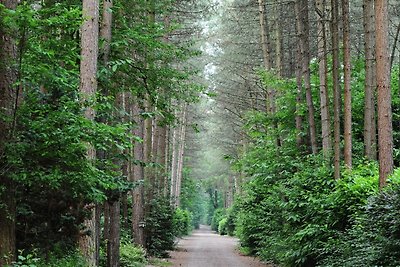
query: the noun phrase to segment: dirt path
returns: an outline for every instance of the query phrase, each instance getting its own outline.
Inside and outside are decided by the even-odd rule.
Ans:
[[[179,242],[177,251],[171,252],[171,259],[169,259],[173,266],[196,267],[266,267],[267,265],[263,264],[255,258],[239,255],[237,249],[238,241],[234,238],[225,236],[221,236],[211,231],[209,227],[205,226],[201,226],[199,230],[194,231],[192,235],[184,238]]]

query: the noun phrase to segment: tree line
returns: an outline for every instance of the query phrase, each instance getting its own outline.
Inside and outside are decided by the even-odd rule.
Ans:
[[[126,252],[126,244],[141,246],[151,255],[162,255],[166,249],[172,249],[174,236],[179,235],[176,224],[185,224],[190,215],[176,210],[180,203],[188,108],[203,90],[203,86],[190,80],[198,70],[188,63],[190,58],[198,56],[199,52],[192,45],[193,36],[198,30],[194,24],[196,11],[204,8],[203,4],[189,1],[140,1],[130,2],[106,0],[64,1],[29,1],[1,0],[0,5],[0,89],[1,93],[0,148],[1,161],[0,178],[0,266],[8,266],[33,252],[47,261],[52,257],[62,257],[78,248],[88,266],[120,266],[121,245]]]

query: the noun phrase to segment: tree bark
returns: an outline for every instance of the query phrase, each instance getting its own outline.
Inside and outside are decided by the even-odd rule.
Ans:
[[[322,134],[322,148],[325,159],[328,160],[330,159],[331,149],[332,149],[331,140],[330,117],[329,112],[329,100],[327,86],[327,60],[326,37],[326,26],[325,28],[326,15],[325,8],[326,10],[325,0],[316,0],[316,11],[318,19],[318,58],[319,62],[320,98],[321,122]]]
[[[365,51],[365,81],[364,126],[364,152],[366,157],[371,160],[375,160],[377,156],[376,153],[376,137],[375,106],[376,75],[375,54],[375,23],[374,0],[364,0],[363,4],[364,32],[365,43],[364,47]]]
[[[385,185],[388,177],[393,171],[393,143],[392,120],[390,80],[390,58],[388,40],[388,0],[375,0],[376,50],[376,66],[378,98],[378,134],[379,156],[379,167],[380,171],[379,178],[380,189]]]
[[[132,206],[132,228],[134,240],[135,243],[144,247],[145,243],[144,234],[144,185],[140,185],[132,190],[132,197],[133,201]],[[144,181],[144,168],[142,163],[144,159],[143,143],[139,142],[135,142],[133,150],[133,156],[136,163],[131,161],[131,169],[132,177],[129,179],[135,182]],[[137,125],[133,132],[135,136],[143,140],[144,132],[144,121],[140,114],[140,110],[139,105],[137,100],[133,100],[134,102],[131,108],[131,116],[134,117]]]
[[[85,101],[95,97],[97,89],[97,66],[98,50],[99,28],[99,4],[98,0],[83,0],[83,6],[82,13],[84,21],[81,27],[81,58],[80,73],[81,77],[80,84],[80,90]],[[96,205],[87,205],[85,208],[92,214],[84,221],[84,233],[80,235],[79,244],[79,248],[90,266],[98,266],[98,245],[98,229],[96,226]],[[88,107],[85,111],[85,117],[93,121],[96,113],[92,107]],[[93,147],[89,145],[87,153],[88,160],[94,161],[96,153]]]
[[[343,31],[343,47],[344,69],[344,161],[347,168],[352,168],[352,109],[351,105],[352,101],[351,90],[351,66],[350,43],[350,33],[349,10],[349,0],[342,0]]]
[[[110,220],[110,225],[111,225],[109,233],[109,237],[107,241],[107,267],[119,267],[120,265],[119,253],[120,249],[120,204],[119,200],[109,200],[110,214],[109,212]]]
[[[186,133],[187,111],[187,103],[182,104],[182,118],[179,137],[180,136],[178,144],[179,144],[178,153],[177,177],[176,186],[176,204],[175,202],[176,207],[180,207],[180,201],[181,189],[183,174],[183,167],[185,151]]]
[[[331,0],[332,12],[331,30],[333,56],[333,68],[332,72],[333,78],[333,89],[334,99],[333,103],[334,107],[334,175],[335,179],[340,179],[340,121],[341,99],[341,91],[339,77],[339,36],[338,17],[339,11],[338,0]]]
[[[1,114],[0,119],[0,170],[0,185],[0,267],[10,264],[16,257],[15,223],[16,209],[15,188],[14,183],[3,170],[6,168],[4,159],[5,153],[5,144],[11,139],[14,125],[13,119],[17,106],[17,89],[13,87],[17,79],[17,71],[13,66],[17,57],[17,50],[14,38],[10,35],[4,27],[0,27],[0,110]],[[0,2],[6,9],[16,9],[18,1],[14,0],[0,0]]]
[[[297,32],[299,40],[300,49],[302,57],[301,61],[302,63],[302,70],[304,82],[306,96],[306,100],[308,111],[308,117],[310,137],[311,148],[313,155],[318,153],[316,133],[315,116],[315,111],[312,96],[311,88],[310,67],[310,56],[309,37],[308,0],[301,0],[299,1],[295,1],[296,21]]]

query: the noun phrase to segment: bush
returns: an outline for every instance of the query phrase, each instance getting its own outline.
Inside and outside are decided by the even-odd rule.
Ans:
[[[88,267],[83,257],[77,252],[67,252],[65,256],[61,256],[57,253],[51,253],[47,261],[43,259],[44,258],[39,257],[36,249],[30,252],[26,252],[22,250],[20,250],[15,263],[13,263],[12,267]]]
[[[368,198],[377,194],[377,177],[378,171],[376,165],[361,164],[352,171],[344,174],[341,180],[334,181],[330,168],[320,164],[317,157],[313,157],[307,162],[292,162],[291,165],[298,164],[294,172],[289,168],[280,165],[280,175],[274,175],[275,171],[269,175],[259,175],[249,182],[246,189],[246,193],[239,202],[239,210],[237,218],[237,233],[243,246],[253,254],[257,254],[266,260],[272,261],[283,266],[314,266],[320,263],[334,251],[326,248],[332,247],[339,242],[340,237],[352,227],[357,217],[365,212],[364,207],[367,203]],[[271,166],[262,166],[267,168]]]
[[[170,205],[169,200],[164,198],[159,198],[151,201],[148,214],[145,219],[146,243],[146,248],[149,255],[153,256],[164,257],[168,256],[166,250],[172,250],[174,245],[174,241],[173,214],[174,212]]]
[[[177,208],[175,211],[173,220],[173,224],[174,232],[175,236],[180,237],[186,235],[188,235],[192,229],[192,214],[187,210],[182,210],[181,208]]]
[[[140,267],[145,266],[146,262],[145,254],[145,250],[142,248],[135,245],[130,242],[121,242],[120,251],[120,266],[123,267]]]
[[[218,232],[221,235],[226,235],[227,233],[227,221],[228,221],[226,217],[224,218],[223,218],[219,221]]]
[[[326,248],[329,254],[322,262],[320,266],[386,266],[391,267],[400,266],[400,187],[397,185],[377,195],[370,198],[367,205],[364,208],[364,213],[360,214],[352,227],[335,242],[331,242]]]
[[[211,229],[214,231],[218,231],[219,224],[220,220],[222,220],[226,215],[226,210],[222,208],[221,208],[214,210],[213,216],[211,222]]]

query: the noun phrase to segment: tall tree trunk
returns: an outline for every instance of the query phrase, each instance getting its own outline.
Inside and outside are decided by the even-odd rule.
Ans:
[[[325,159],[329,160],[332,146],[331,143],[330,117],[329,112],[329,100],[327,86],[327,65],[326,32],[326,11],[325,13],[326,5],[325,0],[316,0],[316,11],[318,19],[318,58],[319,62],[320,98],[321,122],[322,134],[322,144],[323,152]]]
[[[1,112],[0,123],[0,169],[3,169],[5,163],[4,159],[5,153],[5,144],[9,141],[12,136],[13,128],[14,123],[8,120],[12,121],[16,110],[16,103],[17,99],[16,88],[13,87],[17,78],[17,74],[16,70],[13,66],[16,61],[17,55],[17,50],[15,42],[13,38],[1,24],[0,29],[0,108]],[[0,205],[5,205],[0,208],[0,267],[10,264],[16,257],[15,221],[16,206],[14,182],[2,171],[0,171]],[[0,0],[0,2],[6,9],[16,9],[18,1],[14,0]]]
[[[140,185],[132,190],[132,197],[133,201],[132,206],[132,229],[134,238],[134,242],[139,245],[143,246],[145,245],[144,234],[144,186]],[[130,162],[131,166],[131,170],[132,176],[130,180],[137,182],[144,180],[144,168],[142,163],[144,159],[143,143],[136,141],[134,145],[133,152],[133,156],[136,163],[132,161]],[[144,132],[144,121],[140,114],[140,110],[139,105],[137,99],[134,99],[131,109],[131,116],[134,117],[137,125],[133,132],[135,136],[143,140]]]
[[[299,42],[302,59],[301,58],[303,76],[306,96],[306,100],[308,111],[308,117],[310,137],[311,148],[314,155],[318,153],[316,133],[315,115],[315,111],[312,96],[311,88],[310,67],[310,58],[309,35],[308,0],[300,0],[295,2],[297,33],[299,37]]]
[[[99,4],[98,0],[83,0],[83,14],[84,21],[81,28],[81,58],[80,73],[81,77],[80,86],[80,90],[85,100],[94,98],[97,90],[97,79],[96,75],[97,71],[98,44],[99,34]],[[86,208],[90,210],[91,216],[85,220],[84,225],[85,232],[80,235],[79,244],[79,248],[90,266],[97,266],[98,264],[98,227],[96,227],[96,205],[87,205]],[[87,107],[85,114],[86,118],[94,121],[95,113],[93,107]],[[96,155],[95,150],[92,146],[88,146],[87,156],[89,160],[94,161]]]
[[[351,90],[351,66],[350,43],[350,33],[349,10],[349,0],[342,0],[343,31],[343,41],[344,75],[344,161],[347,168],[352,168],[352,109],[351,105],[352,101]]]
[[[281,13],[281,9],[279,0],[275,0],[275,12],[274,10],[275,16],[275,33],[276,37],[275,48],[276,46],[275,53],[275,58],[276,58],[275,62],[275,66],[277,73],[278,77],[282,77],[283,69],[283,53],[282,49],[283,43],[282,28]]]
[[[333,77],[333,89],[334,99],[333,103],[334,107],[334,175],[335,179],[340,179],[340,121],[341,99],[341,91],[339,77],[339,34],[338,19],[339,9],[338,0],[331,0],[332,12],[332,19],[331,23],[333,59],[333,69],[332,73]]]
[[[159,177],[158,186],[158,193],[160,196],[164,196],[164,192],[166,184],[165,179],[166,181],[166,162],[167,134],[167,127],[164,125],[159,125],[159,136],[157,146],[158,146],[157,151],[157,161],[156,161],[159,166],[161,166],[159,173],[160,179]]]
[[[181,190],[183,175],[183,167],[185,151],[186,133],[187,111],[187,103],[182,104],[182,119],[179,137],[180,135],[179,142],[178,155],[178,159],[176,183],[176,204],[175,202],[176,207],[180,207],[180,200]]]
[[[108,225],[104,224],[104,228],[107,235],[107,267],[119,267],[120,263],[119,259],[120,237],[120,203],[119,199],[113,199],[107,200],[105,207],[108,208],[108,216],[105,216],[105,223],[108,219],[109,221]],[[102,21],[100,31],[100,36],[104,43],[101,51],[104,63],[107,67],[111,47],[112,33],[112,28],[113,18],[112,16],[113,0],[103,0],[103,6]],[[118,109],[126,110],[126,97],[124,93],[118,93],[117,98],[116,105]],[[127,166],[124,162],[122,165],[123,173],[127,175]],[[120,165],[118,161],[116,165]],[[123,122],[126,119],[122,118]]]
[[[260,24],[261,42],[263,53],[263,59],[264,65],[266,70],[271,70],[270,47],[267,21],[266,19],[265,4],[264,0],[258,0],[259,8],[259,18]]]
[[[376,78],[375,51],[375,23],[374,0],[364,0],[363,4],[364,32],[365,43],[364,47],[365,51],[365,86],[364,131],[364,137],[365,155],[369,160],[376,160],[376,137],[375,102]]]
[[[178,155],[179,151],[178,147],[179,131],[178,127],[174,127],[172,133],[171,158],[171,178],[170,193],[171,205],[176,206],[177,177],[178,169]]]
[[[378,100],[378,133],[379,155],[379,167],[380,171],[379,180],[380,189],[386,184],[387,178],[393,171],[393,143],[392,120],[390,80],[390,58],[388,40],[388,0],[375,0],[376,46],[376,60]]]
[[[300,148],[304,145],[303,132],[303,117],[301,114],[302,107],[304,103],[303,97],[302,68],[302,57],[300,45],[297,45],[296,54],[296,83],[297,87],[296,106],[296,116],[295,120],[296,126],[296,141],[298,148]]]
[[[111,226],[109,233],[109,237],[107,241],[107,267],[119,267],[120,265],[119,253],[120,249],[120,203],[118,199],[116,200],[109,200],[110,214],[109,212]]]

